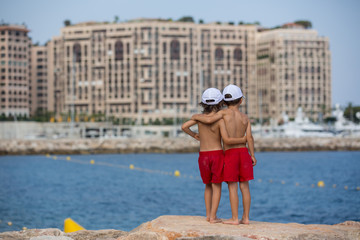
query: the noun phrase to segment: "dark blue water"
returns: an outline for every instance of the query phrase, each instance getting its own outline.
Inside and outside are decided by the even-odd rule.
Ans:
[[[66,161],[65,156],[58,156],[57,160],[44,156],[0,156],[0,232],[18,230],[23,227],[32,228],[63,228],[63,220],[70,217],[87,229],[111,229],[130,230],[145,222],[162,215],[205,215],[205,210],[203,196],[204,186],[199,176],[197,161],[197,154],[120,154],[116,155],[73,155],[71,161]],[[289,152],[285,153],[257,153],[258,165],[254,168],[255,178],[250,184],[252,200],[250,219],[258,221],[334,224],[348,220],[360,221],[360,191],[356,189],[360,184],[360,152]],[[227,186],[224,182],[218,216],[222,218],[231,218]],[[169,175],[176,170],[181,171],[181,178]],[[316,186],[319,180],[325,181],[325,188],[320,188]],[[239,206],[239,215],[241,216],[243,206]],[[136,167],[132,170],[128,169],[130,164]],[[95,164],[89,164],[91,159],[95,159]],[[9,221],[14,224],[8,227]]]

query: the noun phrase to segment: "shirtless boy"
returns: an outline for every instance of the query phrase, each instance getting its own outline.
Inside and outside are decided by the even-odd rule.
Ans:
[[[232,224],[236,225],[240,223],[245,224],[249,224],[249,215],[251,200],[249,185],[248,181],[253,179],[253,166],[255,166],[257,161],[254,154],[254,142],[251,130],[251,125],[247,115],[239,111],[240,104],[242,103],[243,97],[241,89],[234,85],[228,85],[223,91],[224,100],[228,108],[220,111],[212,116],[194,115],[192,119],[208,124],[212,124],[222,117],[225,123],[226,129],[230,137],[235,138],[243,137],[246,132],[246,137],[249,149],[247,149],[245,143],[231,144],[225,142],[224,147],[225,152],[224,165],[224,179],[228,184],[230,202],[232,214],[232,218],[223,222],[226,224]],[[238,181],[242,195],[243,205],[243,213],[242,218],[239,222],[238,215],[238,210],[239,202],[237,186]]]
[[[200,149],[198,161],[201,177],[205,186],[204,196],[206,209],[206,219],[211,223],[217,223],[222,221],[216,217],[216,215],[221,196],[221,184],[223,181],[223,173],[224,159],[223,150],[221,142],[221,137],[226,144],[242,144],[246,143],[246,137],[240,138],[229,138],[226,130],[224,121],[222,120],[209,124],[205,124],[192,120],[185,122],[182,126],[183,131],[192,137],[200,141]],[[215,88],[209,88],[202,94],[202,101],[200,104],[203,108],[203,113],[199,116],[212,116],[219,111],[223,103],[223,96],[219,90]],[[199,134],[194,132],[189,128],[197,123],[198,125]]]

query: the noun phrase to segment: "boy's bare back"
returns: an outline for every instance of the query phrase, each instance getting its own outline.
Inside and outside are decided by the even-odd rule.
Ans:
[[[200,138],[200,151],[205,151],[222,150],[221,139],[221,137],[219,123],[217,120],[217,122],[210,124],[205,124],[197,121]],[[211,114],[206,114],[207,116],[211,116],[215,114],[213,113],[209,113]]]
[[[246,114],[240,112],[237,107],[232,106],[228,106],[230,107],[221,111],[223,111],[223,118],[225,122],[227,132],[229,136],[229,137],[236,138],[244,137],[248,126],[249,120]],[[239,148],[246,147],[246,143],[240,144],[235,144],[229,145],[224,143],[224,150],[226,150],[232,148]]]

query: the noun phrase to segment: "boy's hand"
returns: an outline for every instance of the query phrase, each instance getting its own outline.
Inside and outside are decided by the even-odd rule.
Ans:
[[[253,165],[254,167],[257,163],[257,161],[255,157],[255,156],[250,157],[252,158]]]

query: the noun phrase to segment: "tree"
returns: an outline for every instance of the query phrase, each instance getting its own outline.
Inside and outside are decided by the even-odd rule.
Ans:
[[[65,19],[67,20],[64,20],[64,26],[71,26],[71,21],[69,19]]]
[[[234,25],[234,22],[231,21],[227,24],[231,25]]]
[[[238,25],[244,25],[244,22],[243,21],[239,21]]]
[[[179,19],[177,20],[180,22],[193,22],[194,24],[194,20],[192,16],[184,16]]]
[[[304,20],[298,20],[293,23],[301,25],[303,26],[307,29],[313,28],[312,27],[312,23],[310,21]]]
[[[118,23],[119,21],[119,17],[116,15],[114,18],[114,23]]]
[[[356,116],[357,111],[358,112],[360,112],[360,106],[352,106],[352,103],[349,103],[347,107],[344,112],[344,117],[351,121],[353,121],[357,123],[359,123],[360,122],[360,118],[359,120]]]
[[[200,19],[199,22],[199,24],[203,24],[204,23],[203,19]]]

